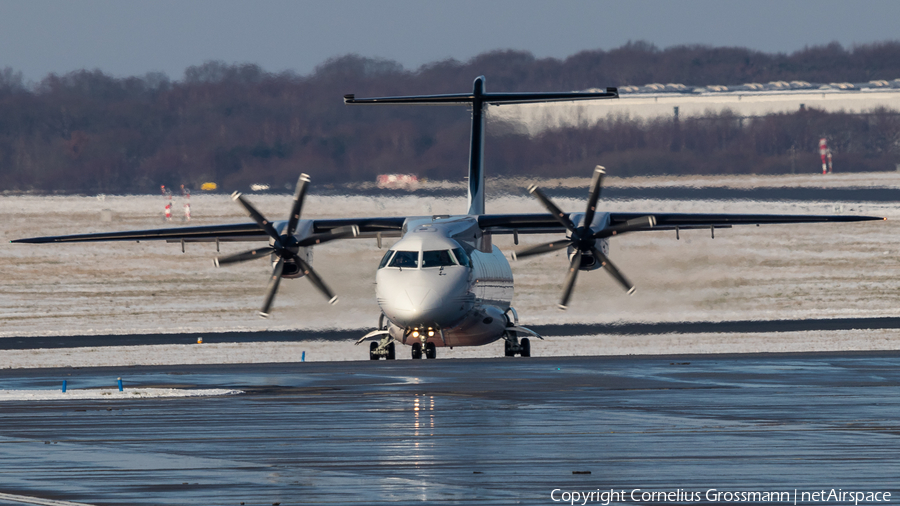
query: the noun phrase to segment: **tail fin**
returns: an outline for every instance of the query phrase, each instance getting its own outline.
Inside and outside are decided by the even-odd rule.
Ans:
[[[606,92],[588,92],[486,93],[484,76],[479,76],[474,81],[472,94],[457,94],[406,96],[356,99],[353,94],[344,96],[345,104],[391,104],[444,105],[472,105],[472,121],[469,162],[468,191],[468,215],[476,215],[485,214],[484,176],[483,166],[485,129],[484,105],[520,104],[544,102],[618,98],[617,88],[607,88]]]

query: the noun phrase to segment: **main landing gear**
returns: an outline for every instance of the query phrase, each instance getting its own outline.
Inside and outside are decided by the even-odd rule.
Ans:
[[[370,352],[369,356],[370,360],[377,360],[382,357],[388,360],[393,360],[396,358],[395,351],[395,344],[392,338],[388,337],[378,342],[374,341],[370,343]]]
[[[377,360],[384,357],[387,361],[396,359],[394,339],[390,335],[384,323],[384,315],[382,314],[379,319],[378,328],[359,339],[356,343],[357,346],[368,339],[381,336],[380,340],[371,342],[369,356],[370,360]]]
[[[530,340],[527,338],[518,339],[518,333],[521,332],[529,334],[540,339],[544,339],[540,335],[527,328],[519,326],[517,312],[510,306],[506,313],[507,327],[503,337],[504,341],[504,355],[507,357],[513,357],[519,355],[522,357],[531,357]]]
[[[424,345],[424,354],[427,359],[436,359],[436,345],[432,342],[425,342]],[[423,354],[423,347],[422,343],[417,342],[412,344],[412,351],[411,353],[412,359],[421,359]]]
[[[530,357],[530,340],[527,338],[517,339],[516,332],[508,331],[506,336],[504,338],[504,352],[506,357],[512,357],[516,355],[519,355],[523,357]]]

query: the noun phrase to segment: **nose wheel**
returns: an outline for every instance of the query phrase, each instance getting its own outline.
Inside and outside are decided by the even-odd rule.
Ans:
[[[432,342],[426,342],[423,347],[422,343],[417,342],[412,344],[412,349],[411,353],[412,359],[421,359],[424,351],[424,354],[427,359],[436,359],[436,345]]]

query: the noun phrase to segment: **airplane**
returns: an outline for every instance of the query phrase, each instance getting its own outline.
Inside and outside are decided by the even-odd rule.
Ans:
[[[268,257],[273,269],[259,315],[269,317],[281,279],[306,277],[332,305],[339,299],[311,266],[313,247],[332,241],[355,238],[375,238],[380,249],[382,238],[399,237],[383,257],[376,270],[376,298],[381,311],[376,328],[356,341],[356,345],[370,339],[369,359],[396,359],[396,343],[410,346],[412,359],[435,358],[439,347],[480,346],[503,340],[505,356],[531,356],[530,337],[542,339],[536,332],[519,324],[518,314],[512,305],[514,287],[512,270],[504,253],[491,242],[494,234],[512,234],[516,245],[520,234],[566,234],[558,239],[511,254],[514,259],[566,249],[569,262],[558,307],[565,310],[570,300],[579,272],[604,269],[631,295],[636,288],[609,258],[609,238],[626,233],[669,230],[702,229],[730,228],[735,225],[868,221],[885,219],[871,216],[660,213],[631,213],[596,210],[606,170],[598,165],[594,171],[584,212],[564,212],[535,185],[528,190],[549,213],[523,214],[485,214],[483,155],[486,107],[528,103],[619,98],[616,88],[607,88],[605,92],[487,93],[483,75],[475,79],[472,93],[365,98],[344,95],[344,104],[383,105],[387,104],[462,105],[471,108],[471,130],[468,175],[468,208],[465,214],[455,215],[302,219],[301,214],[311,177],[300,175],[287,220],[269,221],[238,191],[231,196],[254,221],[238,224],[25,238],[12,243],[63,243],[74,242],[163,240],[175,242],[216,242],[241,241],[266,241],[268,245],[213,260],[217,267]]]

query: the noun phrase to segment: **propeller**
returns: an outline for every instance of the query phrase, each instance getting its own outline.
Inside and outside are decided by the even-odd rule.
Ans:
[[[278,258],[268,284],[263,306],[259,313],[261,317],[267,318],[279,286],[287,261],[293,262],[299,269],[328,300],[330,304],[336,303],[338,298],[315,272],[310,264],[298,256],[296,252],[298,248],[316,245],[338,239],[358,236],[359,230],[357,226],[339,227],[324,233],[313,234],[298,240],[294,235],[299,222],[303,204],[310,179],[308,175],[301,173],[296,189],[289,218],[283,234],[279,235],[271,223],[247,200],[238,192],[232,193],[232,198],[242,206],[247,213],[269,236],[273,242],[268,246],[214,259],[214,264],[218,267],[230,264],[243,262],[259,258],[265,258],[274,253]]]
[[[583,258],[587,254],[592,255],[626,291],[630,295],[634,293],[635,287],[615,266],[610,260],[596,245],[597,240],[623,233],[655,226],[655,218],[651,216],[639,217],[618,225],[606,227],[596,232],[590,226],[594,219],[606,169],[597,165],[593,175],[590,191],[582,226],[576,227],[567,214],[561,211],[535,184],[528,189],[554,217],[567,229],[568,237],[563,239],[539,245],[513,254],[513,260],[552,252],[565,248],[572,247],[576,250],[570,261],[569,269],[565,278],[563,291],[558,307],[565,310],[572,294]]]

